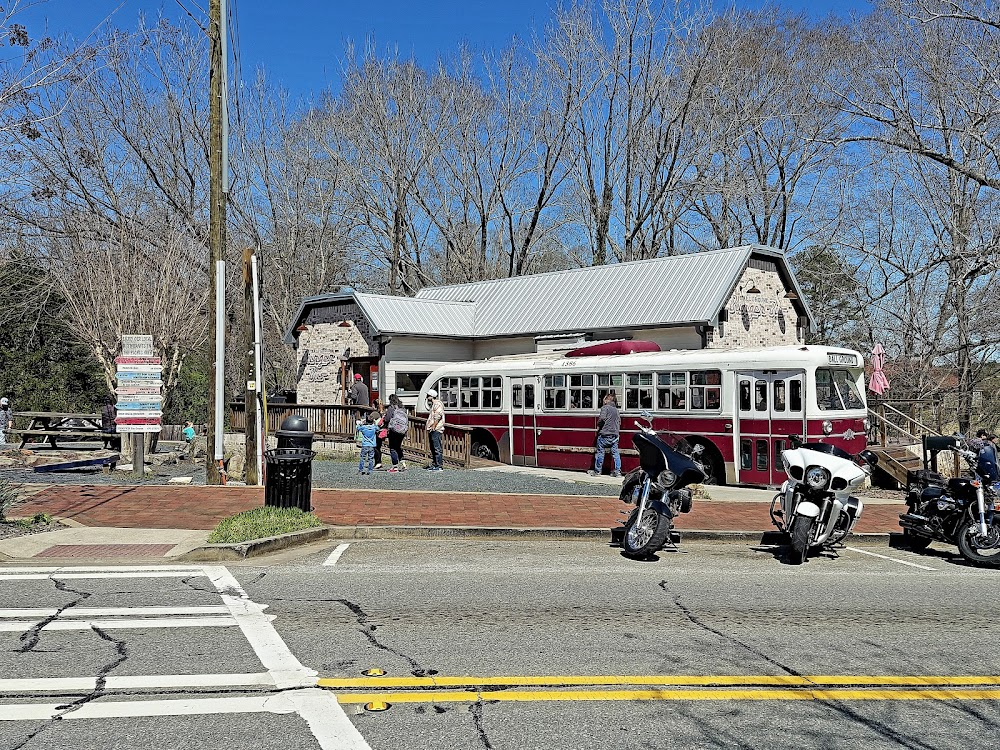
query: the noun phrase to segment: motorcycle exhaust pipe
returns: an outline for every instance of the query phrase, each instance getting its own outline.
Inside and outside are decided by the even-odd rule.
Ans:
[[[911,514],[902,514],[899,518],[899,523],[901,527],[912,530],[927,533],[933,532],[926,523],[926,519],[922,516]]]

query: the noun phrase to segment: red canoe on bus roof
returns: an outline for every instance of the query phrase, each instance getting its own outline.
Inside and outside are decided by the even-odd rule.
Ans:
[[[576,357],[622,355],[636,353],[659,352],[660,348],[655,342],[647,341],[616,340],[598,343],[575,349],[564,355],[571,358]]]

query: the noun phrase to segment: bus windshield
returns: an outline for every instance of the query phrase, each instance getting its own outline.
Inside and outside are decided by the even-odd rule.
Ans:
[[[820,410],[855,410],[864,408],[865,404],[857,383],[860,371],[842,370],[834,370],[823,368],[816,370],[816,390],[817,404]]]

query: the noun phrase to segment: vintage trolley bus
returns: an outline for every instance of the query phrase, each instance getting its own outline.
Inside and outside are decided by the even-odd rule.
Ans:
[[[639,351],[627,354],[605,354],[615,346],[603,343],[565,353],[519,355],[443,365],[433,372],[422,387],[417,409],[425,412],[428,389],[438,390],[450,422],[473,428],[473,449],[477,455],[519,465],[585,470],[592,466],[598,413],[605,394],[615,392],[622,414],[622,469],[628,471],[638,463],[630,444],[636,416],[645,409],[654,413],[654,426],[704,445],[711,464],[714,482],[774,485],[784,480],[780,454],[794,438],[832,443],[854,454],[866,447],[867,414],[862,356],[857,351],[817,346],[794,346],[753,350],[703,350]],[[634,351],[641,342],[621,342]]]

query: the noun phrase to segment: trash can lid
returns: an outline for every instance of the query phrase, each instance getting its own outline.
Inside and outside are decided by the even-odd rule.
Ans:
[[[297,414],[293,414],[284,419],[280,426],[280,431],[297,432],[308,432],[309,430],[308,420],[303,416]]]

